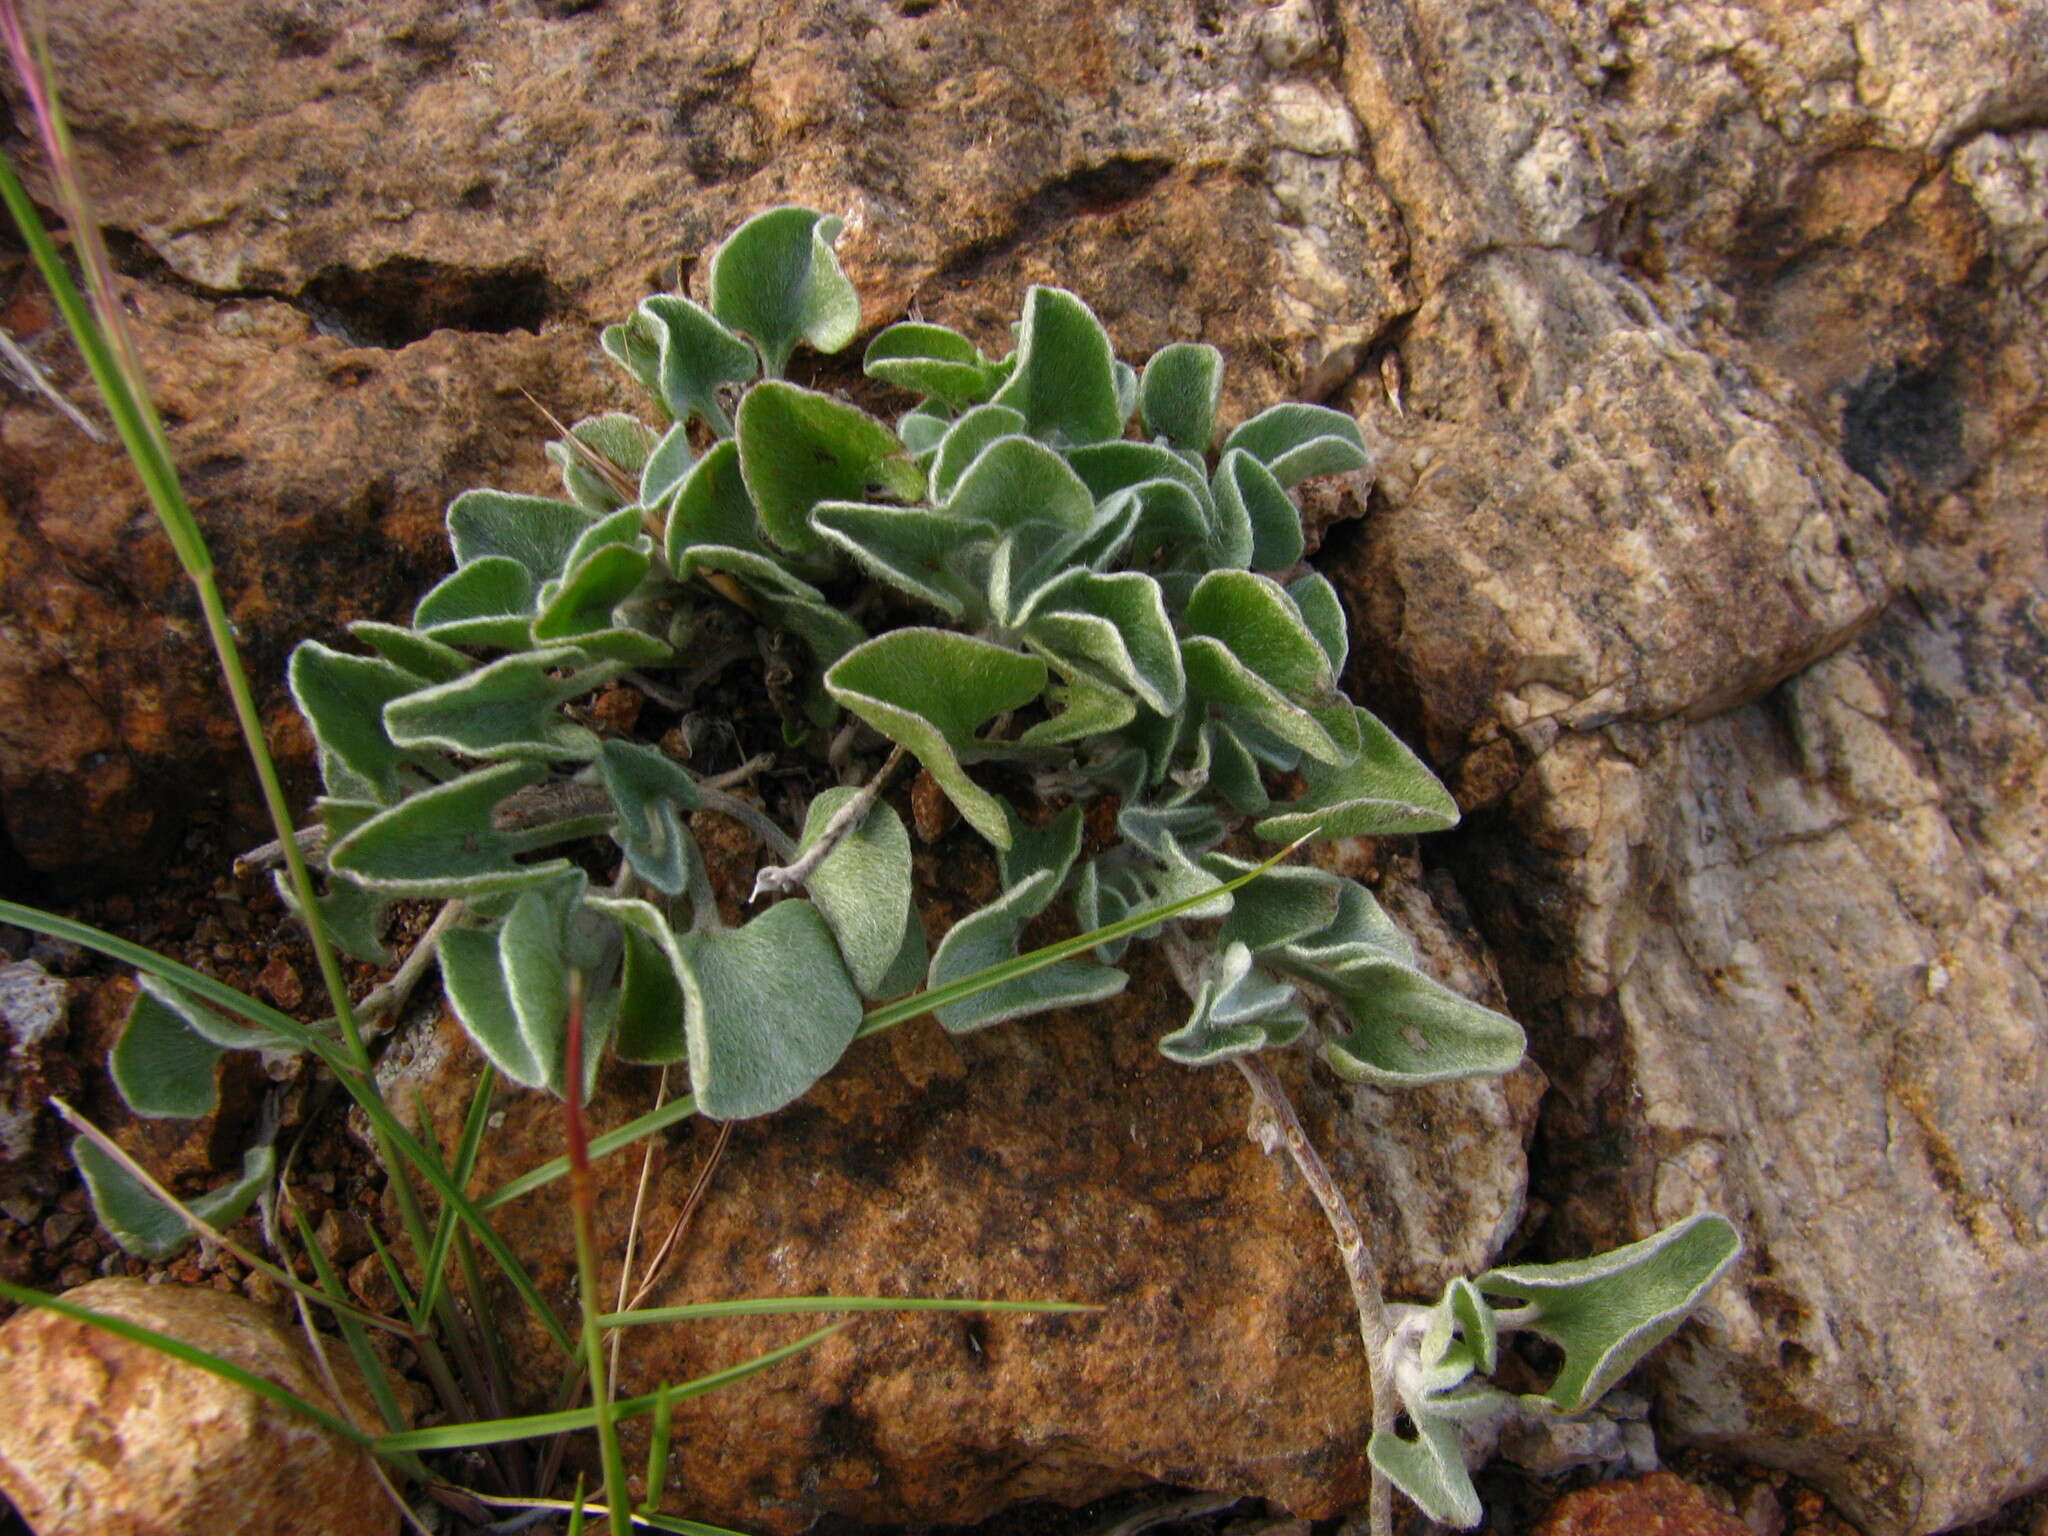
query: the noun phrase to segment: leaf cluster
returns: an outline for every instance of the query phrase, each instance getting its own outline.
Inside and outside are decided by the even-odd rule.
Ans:
[[[1218,419],[1224,364],[1214,347],[1176,342],[1133,367],[1079,296],[1035,285],[1003,356],[923,321],[887,326],[866,347],[865,373],[918,398],[892,421],[783,377],[797,346],[836,352],[860,332],[859,302],[834,253],[840,220],[782,207],[743,224],[711,261],[704,301],[660,293],[603,333],[602,350],[647,392],[650,412],[588,417],[548,444],[560,498],[471,489],[447,509],[454,568],[401,624],[352,624],[360,652],[307,641],[291,657],[289,686],[317,741],[323,793],[314,807],[324,888],[279,886],[347,950],[378,962],[387,907],[423,897],[460,905],[438,948],[446,999],[498,1075],[580,1105],[602,1057],[687,1067],[693,1109],[724,1120],[769,1114],[806,1092],[876,1020],[927,1008],[954,1033],[1107,999],[1125,988],[1128,945],[1164,936],[1190,1000],[1189,1016],[1157,1044],[1170,1059],[1205,1066],[1311,1038],[1342,1077],[1395,1088],[1503,1073],[1522,1059],[1521,1028],[1433,979],[1365,885],[1309,866],[1260,870],[1245,846],[1443,830],[1458,820],[1453,799],[1412,751],[1342,689],[1349,639],[1338,593],[1309,566],[1295,485],[1371,462],[1355,422],[1322,406],[1282,403],[1227,428]],[[1484,1385],[1502,1328],[1529,1327],[1565,1347],[1555,1407],[1581,1408],[1680,1319],[1735,1253],[1727,1223],[1707,1218],[1583,1265],[1494,1270],[1417,1312],[1399,1385],[1415,1436],[1375,1435],[1374,1464],[1440,1519],[1477,1519],[1456,1426],[1495,1411],[1506,1395]],[[838,762],[877,742],[911,757],[994,855],[1001,890],[929,945],[915,897],[911,835],[875,782],[818,791],[792,831],[660,747],[600,730],[582,703],[621,681],[671,701],[712,673],[736,626],[807,654],[786,744]],[[230,1021],[162,972],[147,979],[111,1066],[138,1113],[193,1116],[212,1107],[211,1064],[224,1049],[303,1050],[309,1037]],[[707,809],[739,817],[781,859],[779,898],[735,924],[720,910],[690,818]],[[135,1245],[165,1245],[180,1235],[86,1145],[80,1160]],[[1022,961],[1028,927],[1064,901],[1086,938]],[[230,1220],[268,1179],[267,1163],[212,1199],[204,1213]]]

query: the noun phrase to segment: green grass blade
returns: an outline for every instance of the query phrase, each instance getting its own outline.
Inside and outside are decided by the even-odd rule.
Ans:
[[[67,1125],[81,1134],[153,1199],[181,1218],[191,1233],[217,1245],[251,1268],[284,1288],[334,1310],[339,1318],[344,1316],[399,1334],[410,1342],[417,1342],[414,1331],[306,1284],[287,1271],[271,1264],[202,1218],[171,1194],[114,1140],[60,1098],[51,1097],[47,1103]]]
[[[480,1074],[462,1130],[454,1166],[449,1175],[457,1185],[466,1187],[473,1173],[488,1120],[496,1078],[495,1068],[487,1061]],[[454,1235],[460,1224],[445,1205],[437,1216],[430,1255],[424,1271],[423,1310],[431,1312],[439,1301]]]
[[[1102,1311],[1101,1306],[1078,1303],[936,1298],[903,1298],[823,1295],[807,1297],[781,1298],[763,1297],[678,1305],[604,1314],[599,1319],[600,1326],[608,1328],[742,1316],[795,1315],[834,1312],[974,1312],[1034,1314],[1064,1314]]]
[[[1289,844],[1260,864],[1220,886],[1132,914],[1084,934],[1050,944],[938,988],[927,990],[875,1009],[866,1015],[856,1038],[865,1037],[1091,950],[1095,947],[1138,932],[1241,888],[1282,862],[1309,839],[1303,838]]]
[[[574,1341],[541,1296],[530,1276],[477,1207],[397,1120],[371,1084],[352,1066],[339,1043],[316,1034],[298,1021],[192,969],[92,926],[0,899],[0,920],[79,944],[151,972],[285,1036],[297,1047],[317,1054],[367,1116],[380,1139],[423,1176],[473,1232],[564,1353],[575,1354]],[[431,1251],[431,1242],[421,1242],[420,1251]]]
[[[649,1135],[694,1116],[697,1112],[694,1096],[684,1095],[607,1133],[591,1137],[589,1155],[593,1162],[630,1147]],[[562,1156],[540,1165],[511,1180],[478,1202],[480,1210],[489,1211],[564,1177],[568,1171],[568,1159]]]
[[[337,1319],[347,1346],[388,1430],[396,1431],[406,1426],[382,1363],[369,1346],[367,1335],[360,1324],[344,1313],[337,1313]],[[341,1295],[341,1281],[303,1212],[294,1207],[293,1214],[299,1238],[312,1265],[318,1285],[332,1297]]]
[[[265,1377],[176,1338],[128,1320],[110,1316],[38,1291],[0,1280],[0,1297],[19,1305],[41,1307],[150,1348],[248,1390],[368,1451],[377,1449],[377,1442],[353,1425]]]
[[[154,413],[126,375],[112,346],[78,289],[10,162],[0,155],[0,193],[76,341],[118,433],[159,514],[182,567],[194,579],[213,570],[210,552],[186,503],[175,472],[163,450],[161,428],[151,429]]]
[[[549,1413],[430,1428],[379,1437],[373,1447],[381,1454],[457,1449],[595,1428],[599,1409],[585,1407]],[[845,1324],[836,1324],[744,1362],[700,1378],[612,1404],[610,1412],[615,1421],[650,1412],[664,1394],[676,1400],[704,1394],[772,1366],[811,1347],[840,1330]]]

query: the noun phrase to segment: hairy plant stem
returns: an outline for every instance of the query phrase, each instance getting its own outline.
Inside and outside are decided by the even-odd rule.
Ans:
[[[810,848],[788,865],[767,867],[758,872],[750,900],[758,900],[765,894],[784,894],[802,887],[842,840],[863,821],[889,777],[904,758],[906,749],[899,743],[875,775],[828,820]]]
[[[1344,1193],[1306,1131],[1285,1088],[1263,1055],[1256,1053],[1230,1058],[1247,1082],[1260,1115],[1266,1117],[1320,1207],[1335,1241],[1352,1294],[1368,1368],[1373,1433],[1393,1433],[1397,1413],[1390,1349],[1393,1336],[1376,1259]],[[1197,997],[1201,984],[1199,949],[1182,924],[1171,923],[1162,934],[1163,947],[1177,980],[1191,1000]],[[1391,1486],[1375,1465],[1371,1470],[1368,1507],[1370,1536],[1392,1536]],[[1273,1145],[1261,1138],[1269,1153]]]
[[[1376,1260],[1341,1188],[1308,1135],[1286,1091],[1269,1064],[1256,1054],[1233,1058],[1262,1111],[1271,1116],[1282,1143],[1318,1203],[1333,1234],[1353,1296],[1370,1379],[1373,1433],[1393,1433],[1396,1415],[1395,1391],[1390,1372],[1389,1346],[1392,1336]],[[1370,1474],[1369,1517],[1371,1536],[1391,1536],[1391,1485],[1375,1466]]]

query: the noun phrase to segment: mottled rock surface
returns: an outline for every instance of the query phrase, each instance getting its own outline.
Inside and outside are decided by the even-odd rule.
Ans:
[[[1748,1524],[1716,1507],[1701,1490],[1666,1471],[1640,1478],[1613,1482],[1573,1491],[1557,1501],[1536,1528],[1533,1536],[1754,1536]]]
[[[1801,1471],[1879,1536],[1955,1525],[2048,1478],[2044,1125],[2043,741],[2047,717],[2048,7],[2039,0],[1628,5],[1401,0],[1162,3],[551,3],[504,7],[81,0],[58,17],[58,57],[183,459],[261,677],[300,635],[401,612],[440,567],[439,506],[467,484],[545,485],[528,390],[565,418],[625,397],[590,345],[595,326],[680,274],[738,217],[785,198],[842,210],[870,327],[916,309],[999,347],[1024,282],[1056,279],[1089,298],[1130,353],[1195,336],[1229,354],[1233,413],[1287,394],[1355,409],[1383,460],[1365,505],[1335,499],[1321,556],[1355,618],[1355,683],[1446,771],[1473,820],[1423,853],[1443,913],[1471,902],[1483,944],[1457,934],[1465,985],[1496,964],[1550,1079],[1532,1199],[1553,1214],[1535,1248],[1560,1257],[1711,1205],[1742,1221],[1751,1255],[1652,1372],[1664,1431]],[[1299,1193],[1243,1143],[1228,1080],[1167,1072],[1143,1042],[1158,1021],[1103,1013],[950,1048],[916,1030],[874,1044],[778,1134],[742,1130],[720,1186],[754,1202],[705,1211],[707,1257],[674,1286],[766,1287],[793,1253],[822,1283],[1018,1284],[1035,1295],[1128,1281],[1146,1306],[1090,1322],[989,1324],[978,1356],[955,1323],[865,1323],[754,1392],[759,1439],[718,1441],[768,1523],[882,1505],[920,1455],[960,1510],[1152,1473],[1265,1490],[1320,1511],[1358,1475],[1341,1294]],[[189,603],[122,470],[37,400],[0,400],[0,821],[23,862],[67,879],[120,871],[201,792],[246,800]],[[1326,1084],[1309,1098],[1364,1190],[1441,1165],[1423,1099],[1341,1109]],[[1513,1158],[1474,1204],[1410,1224],[1413,1285],[1501,1236]],[[1112,1067],[1140,1090],[1031,1101],[1040,1056]],[[954,1372],[932,1395],[969,1430],[912,1448],[869,1430]],[[4,318],[75,390],[78,372],[19,286]],[[1261,1330],[1303,1340],[1304,1377],[1238,1346]],[[1454,1122],[1508,1146],[1517,1111],[1472,1101]],[[1172,1311],[1148,1251],[1206,1276]],[[880,1233],[893,1209],[923,1255],[911,1270]],[[1050,1346],[1087,1340],[1089,1366],[1059,1374]],[[273,690],[274,735],[304,754]]]
[[[0,1415],[0,1486],[38,1536],[383,1536],[398,1529],[398,1514],[366,1457],[338,1436],[239,1387],[150,1347],[45,1309],[23,1308],[0,1327],[0,1370],[7,1382],[7,1411]],[[316,1406],[374,1432],[383,1427],[344,1350],[333,1344],[334,1368],[348,1400],[338,1404],[293,1332],[266,1309],[235,1295],[200,1288],[106,1278],[70,1289],[64,1299],[186,1342],[281,1385]]]

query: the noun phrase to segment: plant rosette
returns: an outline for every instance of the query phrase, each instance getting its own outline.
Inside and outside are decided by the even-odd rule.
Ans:
[[[1003,357],[935,324],[888,325],[866,347],[867,376],[917,397],[892,421],[782,377],[794,349],[841,350],[860,330],[859,303],[833,252],[840,220],[781,207],[748,220],[711,260],[705,302],[657,294],[602,334],[602,349],[650,396],[649,412],[583,419],[549,445],[562,497],[468,490],[447,511],[454,567],[401,624],[353,624],[359,653],[307,641],[292,655],[289,684],[319,747],[320,916],[345,949],[377,961],[386,909],[402,899],[460,903],[437,956],[449,1004],[480,1052],[510,1082],[557,1095],[586,1088],[602,1056],[687,1069],[694,1111],[723,1120],[768,1115],[806,1093],[889,1001],[928,988],[939,1024],[958,1034],[1116,995],[1131,942],[1166,941],[1190,1009],[1158,1049],[1193,1067],[1306,1044],[1341,1078],[1396,1088],[1509,1072],[1524,1053],[1520,1026],[1443,985],[1363,884],[1309,867],[1281,866],[1246,884],[1248,847],[1449,829],[1458,807],[1418,756],[1342,688],[1350,637],[1338,592],[1307,563],[1296,484],[1370,467],[1356,422],[1323,406],[1283,402],[1223,430],[1221,353],[1180,342],[1131,367],[1080,297],[1034,285]],[[1704,1216],[1601,1259],[1497,1270],[1454,1286],[1420,1324],[1400,1313],[1375,1361],[1374,1467],[1440,1520],[1477,1522],[1458,1425],[1497,1410],[1504,1395],[1484,1384],[1502,1331],[1524,1328],[1563,1343],[1567,1362],[1551,1406],[1578,1412],[1685,1314],[1736,1255],[1732,1228]],[[582,704],[622,684],[687,720],[746,655],[768,658],[758,689],[779,699],[777,755],[817,787],[792,826],[659,744],[605,731]],[[113,1057],[115,1079],[138,1113],[192,1115],[211,1107],[210,1063],[223,1049],[289,1049],[291,1041],[229,1021],[171,981],[150,982]],[[879,791],[903,757],[994,854],[1000,891],[926,947],[905,820]],[[741,921],[723,915],[689,818],[706,809],[732,814],[775,856]],[[1057,903],[1108,938],[959,996],[961,982],[1018,961],[1026,927]],[[145,1241],[111,1171],[85,1155],[103,1213]],[[225,1219],[268,1172],[254,1167],[214,1208]],[[573,1007],[582,1056],[566,1060]],[[1394,1433],[1395,1392],[1413,1434]]]

